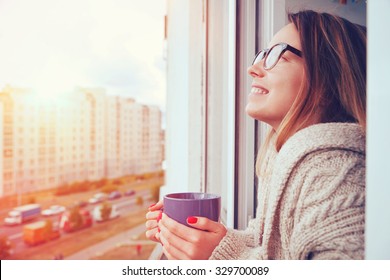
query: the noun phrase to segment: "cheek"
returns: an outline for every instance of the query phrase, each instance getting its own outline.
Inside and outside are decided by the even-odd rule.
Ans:
[[[292,85],[288,86],[284,85],[274,90],[278,91],[272,96],[274,99],[274,104],[278,104],[279,105],[279,109],[278,111],[284,116],[288,111],[291,107],[298,93],[299,88],[297,88]]]
[[[275,97],[276,101],[286,113],[290,109],[302,87],[302,83],[304,79],[304,74],[299,75],[295,74],[295,75],[284,77],[283,79],[279,79],[275,81],[273,89],[275,93],[273,97]],[[298,73],[300,72],[295,72]]]
[[[295,83],[295,81],[290,81],[285,79],[274,84],[270,97],[270,103],[272,103],[277,112],[280,117],[284,117],[290,109],[296,98],[300,89],[300,83]]]
[[[303,69],[299,67],[295,67],[295,69],[288,69],[288,71],[283,71],[283,74],[279,71],[271,73],[267,76],[267,83],[270,91],[268,95],[264,96],[249,98],[246,110],[248,115],[258,120],[266,122],[276,128],[286,115],[290,109],[302,87],[302,82],[304,81],[305,77],[303,73]]]

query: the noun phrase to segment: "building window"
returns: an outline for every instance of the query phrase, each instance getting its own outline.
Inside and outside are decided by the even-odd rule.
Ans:
[[[4,181],[9,181],[13,180],[13,172],[5,172],[4,174],[3,172]]]

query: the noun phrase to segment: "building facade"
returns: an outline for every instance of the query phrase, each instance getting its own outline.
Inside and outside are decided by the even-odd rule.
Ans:
[[[163,153],[161,119],[161,113],[158,107],[143,105],[130,98],[107,95],[104,89],[98,88],[78,88],[69,94],[49,99],[40,98],[31,90],[6,87],[0,93],[0,149],[4,152],[0,153],[0,196],[22,193],[52,188],[68,183],[84,181],[92,181],[104,178],[113,178],[131,174],[138,174],[158,171],[162,169]]]

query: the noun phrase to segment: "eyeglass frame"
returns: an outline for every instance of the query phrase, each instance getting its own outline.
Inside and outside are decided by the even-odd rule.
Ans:
[[[296,55],[300,57],[302,57],[302,51],[299,50],[286,43],[277,43],[270,48],[264,49],[259,51],[255,56],[252,62],[252,66],[258,63],[264,59],[264,61],[267,59],[268,55],[272,50],[274,47],[278,46],[282,46],[282,50],[279,55],[277,60],[269,67],[265,67],[265,65],[263,62],[263,67],[265,70],[269,70],[273,68],[279,61],[282,56],[286,51],[290,51]],[[262,58],[257,62],[256,61],[258,57],[263,51],[264,53],[264,54]]]

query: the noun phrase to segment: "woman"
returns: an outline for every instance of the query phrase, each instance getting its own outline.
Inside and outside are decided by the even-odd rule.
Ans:
[[[333,15],[311,11],[304,11],[289,15],[289,23],[274,36],[268,49],[259,52],[247,72],[254,78],[246,109],[248,115],[260,121],[268,123],[272,129],[258,156],[256,172],[259,177],[259,193],[256,219],[251,220],[246,231],[227,229],[221,224],[202,217],[190,217],[187,221],[194,229],[178,224],[161,212],[162,201],[149,208],[146,225],[148,238],[162,243],[165,255],[170,259],[364,259],[365,159],[366,89],[366,32],[365,28]]]

